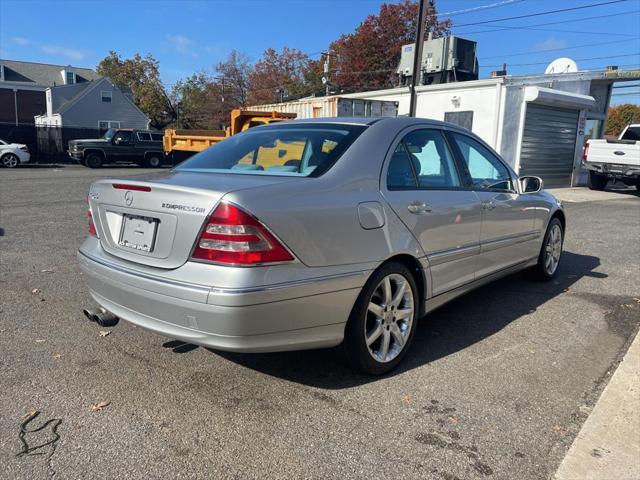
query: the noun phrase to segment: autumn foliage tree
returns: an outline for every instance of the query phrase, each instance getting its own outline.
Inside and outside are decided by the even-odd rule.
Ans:
[[[261,59],[257,61],[249,74],[248,99],[248,104],[272,103],[281,99],[301,96],[308,93],[309,88],[305,81],[310,68],[310,60],[308,55],[297,49],[284,47],[280,53],[272,48],[265,50]]]
[[[609,108],[607,122],[605,132],[606,135],[610,135],[619,136],[625,126],[631,123],[640,123],[640,106],[632,104],[621,104]]]
[[[402,45],[415,42],[419,6],[417,2],[405,0],[396,4],[382,4],[378,15],[369,15],[352,33],[344,34],[330,45],[331,61],[334,66],[331,70],[336,72],[332,80],[337,91],[351,92],[387,88],[394,85],[397,78],[395,74],[400,57]],[[427,11],[426,32],[431,32],[434,38],[450,33],[451,20],[439,21],[434,6],[429,6]]]
[[[96,70],[99,75],[110,78],[120,89],[129,89],[132,93],[134,102],[150,119],[153,126],[160,129],[174,120],[176,113],[167,95],[160,79],[159,62],[149,54],[143,57],[137,53],[131,59],[123,59],[116,51],[110,51],[108,56],[99,63]]]

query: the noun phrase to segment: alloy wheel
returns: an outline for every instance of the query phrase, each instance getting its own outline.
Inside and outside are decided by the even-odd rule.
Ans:
[[[545,248],[544,268],[547,274],[551,276],[555,273],[559,263],[562,250],[562,232],[561,228],[558,224],[554,224],[550,229]]]
[[[2,163],[5,167],[10,168],[14,168],[18,165],[19,161],[18,157],[14,154],[6,154],[2,159]]]
[[[365,340],[369,353],[377,362],[386,363],[396,358],[403,350],[410,334],[414,316],[414,296],[411,286],[405,277],[397,273],[393,273],[384,277],[374,290],[369,302],[364,323],[364,332]]]

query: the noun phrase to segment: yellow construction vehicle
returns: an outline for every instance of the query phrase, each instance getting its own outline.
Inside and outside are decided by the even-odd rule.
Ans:
[[[225,130],[187,130],[165,129],[163,139],[163,148],[165,157],[175,164],[231,136],[256,126],[288,120],[296,118],[296,113],[252,111],[240,109],[234,109],[231,113],[231,119],[229,127]]]

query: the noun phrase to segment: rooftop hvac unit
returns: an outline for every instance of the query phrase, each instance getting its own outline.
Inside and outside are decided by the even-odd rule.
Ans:
[[[421,73],[420,78],[417,84],[422,85],[437,83],[446,83],[455,81],[478,80],[478,64],[476,56],[476,42],[458,37],[448,36],[425,41],[423,45]],[[415,44],[409,44],[402,47],[400,62],[397,72],[400,80],[400,84],[405,85],[412,75],[415,48]]]

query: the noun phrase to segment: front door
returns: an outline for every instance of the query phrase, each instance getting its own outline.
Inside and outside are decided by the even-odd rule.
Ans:
[[[419,242],[427,256],[430,265],[432,292],[434,296],[473,281],[476,259],[480,249],[481,206],[476,194],[464,186],[462,176],[441,130],[429,128],[412,130],[400,140],[387,164],[385,179],[386,183],[381,190],[393,209]]]
[[[114,146],[112,150],[113,159],[117,162],[129,161],[131,158],[134,151],[133,146],[133,131],[121,130],[116,133],[113,139]]]
[[[527,195],[520,195],[517,190],[514,176],[500,159],[484,145],[467,135],[451,131],[452,143],[458,150],[466,170],[465,174],[472,189],[479,197],[482,207],[481,250],[476,269],[476,279],[496,271],[503,269],[529,259],[536,255],[539,232],[535,231],[535,206]]]

